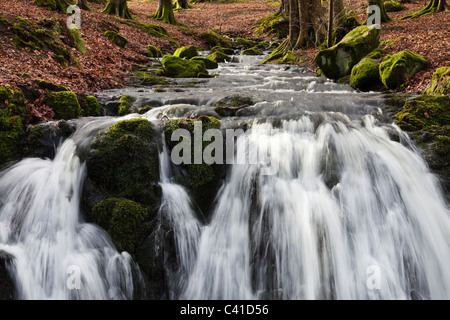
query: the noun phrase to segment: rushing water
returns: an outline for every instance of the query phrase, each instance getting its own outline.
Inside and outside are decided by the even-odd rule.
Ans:
[[[215,71],[221,76],[192,83],[187,79],[160,93],[144,88],[107,91],[98,95],[103,100],[126,93],[138,98],[135,104],[156,106],[145,115],[132,114],[125,118],[143,117],[156,122],[165,117],[195,117],[202,114],[216,115],[213,105],[218,99],[236,94],[252,97],[256,103],[238,111],[235,117],[222,118],[222,128],[251,128],[236,139],[235,152],[245,160],[231,165],[216,198],[209,220],[201,220],[187,189],[172,181],[172,165],[168,148],[164,146],[160,154],[160,181],[162,199],[158,220],[168,219],[174,233],[178,270],[170,279],[171,299],[450,299],[450,212],[438,181],[408,138],[382,110],[382,94],[357,92],[347,86],[336,84],[309,74],[300,68],[285,66],[263,66],[256,64],[254,58],[247,60],[222,65]],[[79,120],[77,132],[59,147],[55,159],[26,159],[5,170],[0,176],[0,250],[11,257],[9,267],[21,299],[132,299],[137,286],[141,286],[138,269],[127,252],[117,252],[105,232],[95,225],[84,222],[80,212],[80,197],[86,170],[76,153],[76,148],[88,147],[96,132],[123,118],[105,118]],[[82,290],[70,290],[72,272],[81,273]],[[254,163],[244,159],[258,159]]]

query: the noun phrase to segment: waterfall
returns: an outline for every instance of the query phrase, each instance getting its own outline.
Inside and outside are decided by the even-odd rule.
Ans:
[[[8,266],[13,276],[19,299],[132,299],[134,287],[133,276],[136,272],[136,268],[128,252],[118,253],[105,231],[93,224],[84,222],[80,215],[80,195],[85,174],[85,167],[76,154],[76,145],[73,139],[68,139],[59,147],[54,160],[34,158],[24,159],[3,172],[0,177],[0,252],[4,252],[10,257]]]
[[[239,138],[237,149],[246,146],[247,154],[263,151],[270,159],[270,165],[277,170],[275,174],[265,174],[262,170],[268,163],[232,165],[226,184],[220,194],[211,222],[203,229],[198,248],[198,256],[182,298],[192,299],[448,299],[450,295],[450,250],[450,215],[436,179],[429,171],[418,153],[389,138],[388,130],[397,130],[402,139],[409,139],[397,127],[377,127],[373,116],[364,116],[360,125],[343,116],[324,115],[320,123],[308,116],[304,116],[297,120],[283,120],[279,129],[266,122],[254,125],[250,133]]]

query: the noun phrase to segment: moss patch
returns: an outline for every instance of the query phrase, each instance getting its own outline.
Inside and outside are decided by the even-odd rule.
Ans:
[[[426,68],[429,64],[429,62],[421,56],[415,53],[411,52],[405,50],[396,54],[387,56],[385,57],[380,65],[380,72],[381,80],[386,88],[393,90],[397,88],[405,82],[407,78],[413,75],[420,70]]]
[[[163,56],[162,62],[165,72],[167,76],[175,78],[189,78],[202,76],[203,74],[207,75],[208,73],[204,62],[197,60],[188,60],[173,56],[169,55]]]
[[[70,119],[77,118],[82,115],[82,110],[77,97],[75,93],[68,91],[62,91],[60,92],[47,92],[45,98],[44,103],[48,106],[52,108],[55,114],[55,119]]]
[[[242,55],[263,55],[263,52],[260,50],[254,47],[252,48],[246,49],[242,51]]]
[[[207,56],[207,58],[217,63],[228,61],[230,60],[230,57],[226,54],[222,52],[218,51],[216,51]]]
[[[210,59],[198,56],[191,58],[191,60],[202,61],[203,61],[207,69],[217,69],[218,67],[218,63],[211,60]]]
[[[122,95],[120,99],[120,104],[118,110],[118,115],[121,116],[125,115],[129,113],[130,113],[132,105],[135,100],[136,99],[132,97],[127,95]]]
[[[434,73],[430,82],[426,89],[426,94],[449,95],[450,93],[450,67],[442,67],[437,69]]]
[[[256,22],[252,28],[253,32],[258,35],[265,35],[277,38],[278,39],[285,39],[289,34],[289,21],[288,17],[284,14],[280,13],[274,13],[260,19]]]
[[[156,47],[152,45],[148,45],[145,52],[145,56],[149,57],[150,58],[158,58],[163,56],[162,52]]]
[[[173,56],[181,58],[191,59],[192,58],[199,55],[197,48],[193,46],[185,46],[175,50],[175,51],[173,54]]]
[[[124,48],[127,43],[128,43],[128,39],[121,35],[115,31],[106,31],[104,34],[111,42],[122,48]]]
[[[352,68],[350,79],[350,84],[355,88],[362,90],[367,90],[380,82],[379,69],[379,65],[369,58],[364,58],[357,64]]]

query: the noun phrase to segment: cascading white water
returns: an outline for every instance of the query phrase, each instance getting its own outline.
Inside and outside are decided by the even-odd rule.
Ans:
[[[85,165],[81,163],[76,153],[76,144],[72,139],[68,139],[58,149],[54,160],[32,158],[23,160],[4,171],[0,177],[0,250],[11,257],[9,267],[13,276],[19,299],[132,299],[134,290],[133,275],[135,267],[129,254],[117,252],[105,231],[94,225],[81,221],[79,204],[83,180],[85,176]]]
[[[450,219],[449,212],[436,180],[418,154],[390,139],[385,128],[374,125],[374,116],[365,116],[361,125],[351,121],[343,115],[323,116],[321,123],[316,126],[307,115],[298,120],[283,121],[281,128],[274,128],[268,123],[254,125],[249,135],[239,137],[237,149],[245,147],[249,153],[268,152],[271,170],[277,169],[275,174],[263,175],[261,170],[268,165],[234,165],[222,190],[210,224],[204,227],[198,249],[198,257],[182,297],[188,299],[408,299],[448,299],[450,295]],[[337,175],[329,187],[325,178],[331,175]]]

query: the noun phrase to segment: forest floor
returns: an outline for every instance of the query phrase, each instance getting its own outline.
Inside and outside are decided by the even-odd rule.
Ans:
[[[157,0],[131,0],[128,5],[137,21],[165,26],[171,36],[171,40],[152,36],[143,31],[122,23],[117,19],[108,18],[109,22],[115,24],[129,41],[125,48],[121,48],[111,43],[97,28],[99,23],[108,16],[100,12],[106,5],[90,3],[91,11],[82,11],[81,22],[82,38],[86,47],[86,53],[82,54],[74,48],[69,49],[76,58],[78,63],[68,66],[61,66],[47,53],[41,51],[25,49],[19,50],[15,47],[7,33],[0,31],[0,86],[21,84],[30,82],[34,79],[41,79],[67,86],[71,91],[88,93],[122,86],[127,83],[134,64],[144,64],[149,62],[144,53],[147,45],[151,44],[170,54],[175,49],[174,44],[204,46],[198,35],[203,32],[213,29],[232,38],[241,37],[253,37],[252,28],[257,20],[277,10],[279,5],[274,1],[266,0],[241,0],[229,3],[217,2],[206,2],[193,5],[191,9],[182,11],[175,11],[175,16],[182,26],[172,26],[153,19],[149,16],[156,11]],[[421,93],[429,82],[434,71],[439,67],[450,65],[450,13],[447,11],[413,19],[398,20],[398,18],[421,9],[427,4],[425,0],[411,0],[410,4],[405,2],[403,11],[388,13],[393,21],[382,25],[381,34],[381,41],[385,43],[385,49],[392,53],[409,50],[420,54],[430,61],[430,66],[425,70],[419,72],[408,80],[408,85],[402,88],[402,92]],[[65,22],[67,15],[38,7],[30,0],[0,0],[0,16],[26,18],[39,23],[44,18],[55,17]],[[362,22],[365,18],[367,0],[344,0],[345,7],[355,11]],[[316,48],[301,51],[305,62],[301,64],[315,71],[313,58],[317,52]]]

